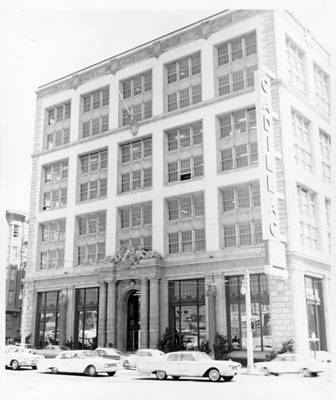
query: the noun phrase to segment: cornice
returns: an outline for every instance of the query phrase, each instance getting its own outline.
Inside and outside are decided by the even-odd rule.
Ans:
[[[152,58],[158,58],[164,53],[177,47],[199,39],[207,40],[213,34],[234,24],[264,12],[266,10],[240,10],[232,11],[228,10],[221,13],[217,16],[213,17],[210,16],[208,20],[203,20],[199,22],[175,32],[169,34],[121,54],[110,58],[94,65],[50,83],[42,86],[36,92],[38,99],[60,92],[72,89],[76,90],[80,86],[89,81],[105,75],[111,74],[115,75],[118,71],[142,61]]]

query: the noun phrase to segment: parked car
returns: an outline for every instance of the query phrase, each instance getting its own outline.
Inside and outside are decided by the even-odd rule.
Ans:
[[[32,351],[33,353],[42,355],[46,358],[53,358],[55,357],[63,351],[71,350],[67,346],[55,345],[50,344],[48,345],[42,349],[32,349]]]
[[[118,362],[115,360],[107,360],[101,357],[99,357],[95,351],[85,350],[78,350],[74,351],[70,350],[71,351],[64,351],[54,358],[50,359],[46,359],[38,363],[38,372],[49,372],[56,373],[60,372],[67,373],[81,373],[90,376],[95,376],[100,373],[106,373],[110,376],[114,376],[118,368]]]
[[[301,354],[295,353],[285,353],[279,354],[272,360],[267,362],[261,362],[255,363],[255,367],[266,374],[272,374],[277,375],[287,373],[301,373],[305,376],[317,376],[319,372],[324,372],[326,369],[326,364],[310,356],[306,356]]]
[[[107,359],[114,360],[118,362],[118,366],[120,366],[123,359],[123,357],[122,353],[118,350],[114,348],[108,347],[110,348],[99,347],[95,349],[95,351],[99,357],[102,357]]]
[[[23,367],[30,367],[33,369],[37,369],[37,363],[44,358],[42,355],[38,355],[33,353],[31,349],[28,349],[22,346],[16,346],[13,345],[5,347],[5,366],[14,369],[12,370],[17,370]]]
[[[196,351],[182,351],[169,353],[160,359],[153,360],[147,359],[137,363],[137,371],[141,373],[150,374],[155,374],[158,380],[163,380],[170,376],[176,380],[182,377],[206,377],[213,382],[218,382],[222,377],[224,381],[230,381],[238,374],[241,364],[234,361],[214,360],[205,353]]]
[[[155,349],[139,349],[135,354],[131,354],[125,355],[122,365],[124,368],[129,369],[136,369],[137,363],[140,361],[145,360],[149,358],[152,360],[155,359],[160,358],[165,355],[165,353],[159,350]]]

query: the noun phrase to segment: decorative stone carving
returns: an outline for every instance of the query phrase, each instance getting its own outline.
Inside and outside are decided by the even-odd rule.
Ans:
[[[155,259],[155,261],[163,260],[162,259],[161,255],[157,252],[141,248],[137,249],[133,247],[130,248],[122,247],[118,253],[114,256],[107,256],[104,260],[104,264],[112,264],[116,265],[118,264],[122,264],[130,266],[135,264],[139,264],[141,260]]]
[[[207,21],[201,24],[201,37],[206,40],[209,38],[212,33],[211,32],[211,28],[210,23],[211,22]]]
[[[161,46],[161,42],[159,41],[155,42],[154,42],[151,47],[151,51],[152,55],[156,58],[160,58],[159,57],[163,52],[163,50]]]
[[[119,71],[121,67],[120,66],[120,60],[118,59],[112,59],[110,63],[110,72],[114,75]]]
[[[79,87],[80,83],[80,79],[79,75],[75,74],[77,75],[73,75],[72,78],[72,86],[75,90]]]

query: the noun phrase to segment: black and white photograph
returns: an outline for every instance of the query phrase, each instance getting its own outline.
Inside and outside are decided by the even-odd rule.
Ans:
[[[183,400],[336,400],[336,4],[327,0],[300,2],[177,2],[76,0],[44,1],[4,0],[0,6],[0,293],[0,364],[1,398],[15,400]]]

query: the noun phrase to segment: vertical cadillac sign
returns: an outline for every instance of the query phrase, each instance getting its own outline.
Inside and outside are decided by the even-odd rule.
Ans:
[[[269,274],[285,277],[287,277],[286,259],[285,245],[281,241],[279,226],[278,202],[276,184],[275,156],[273,135],[273,117],[271,97],[271,78],[264,70],[255,71],[256,105],[257,127],[258,143],[260,182],[261,210],[262,214],[262,226],[263,238],[265,245],[265,272]]]

